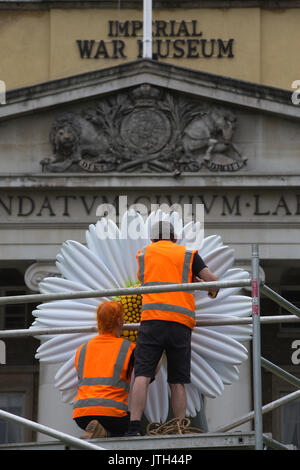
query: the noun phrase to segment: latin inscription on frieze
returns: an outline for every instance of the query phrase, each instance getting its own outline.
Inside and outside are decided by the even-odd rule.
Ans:
[[[300,222],[300,194],[291,190],[282,192],[273,190],[267,191],[245,191],[207,190],[201,191],[191,190],[184,193],[180,191],[158,191],[150,190],[145,192],[139,189],[134,192],[123,192],[119,194],[111,191],[87,191],[74,190],[70,193],[62,192],[53,192],[41,193],[30,191],[23,192],[0,193],[0,223],[12,223],[22,221],[36,223],[51,222],[73,223],[90,221],[95,223],[97,210],[101,206],[108,204],[114,207],[118,216],[120,209],[120,195],[126,196],[127,209],[142,203],[150,213],[151,208],[159,206],[163,210],[178,210],[178,207],[189,205],[194,213],[197,204],[204,204],[204,214],[206,222],[229,222],[233,221],[244,222],[281,222],[285,223],[289,221]]]

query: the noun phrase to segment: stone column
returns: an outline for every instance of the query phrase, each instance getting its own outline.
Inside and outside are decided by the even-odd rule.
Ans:
[[[68,404],[62,402],[59,391],[54,387],[54,376],[61,365],[46,364],[40,361],[39,366],[39,380],[38,403],[38,423],[71,435],[77,437],[81,435],[82,431],[74,422],[72,418],[72,405]],[[45,277],[58,276],[59,274],[54,262],[41,261],[31,265],[27,270],[25,274],[25,282],[28,288],[34,292],[39,293],[39,284]],[[56,439],[41,433],[37,433],[37,440],[43,442]]]
[[[39,395],[38,400],[38,423],[45,425],[52,428],[71,435],[75,437],[80,437],[83,433],[83,432],[72,419],[72,404],[67,404],[62,402],[59,391],[54,387],[54,378],[59,366],[59,365],[46,364],[40,363]],[[37,440],[41,442],[56,440],[55,439],[44,434],[38,433]]]

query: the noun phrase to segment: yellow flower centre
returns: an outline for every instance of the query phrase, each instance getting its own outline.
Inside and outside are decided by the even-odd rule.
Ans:
[[[124,311],[124,323],[140,323],[142,302],[142,296],[138,294],[136,295],[126,295],[118,297],[117,301],[122,304]],[[123,328],[122,337],[131,341],[136,342],[138,330],[127,330]]]

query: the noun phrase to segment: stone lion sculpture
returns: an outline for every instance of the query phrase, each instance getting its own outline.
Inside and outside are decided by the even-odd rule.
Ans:
[[[222,108],[211,108],[200,113],[185,127],[182,143],[186,155],[190,156],[196,152],[204,152],[204,161],[210,161],[212,154],[217,153],[235,160],[246,161],[247,159],[242,156],[236,145],[231,141],[236,127],[236,116],[229,110]]]
[[[48,158],[44,159],[41,163],[45,170],[61,172],[67,170],[73,165],[81,161],[83,157],[89,159],[95,159],[108,149],[108,142],[104,135],[98,134],[92,124],[81,116],[71,113],[63,113],[56,118],[52,124],[49,136],[50,143],[53,151],[54,157],[52,160]]]

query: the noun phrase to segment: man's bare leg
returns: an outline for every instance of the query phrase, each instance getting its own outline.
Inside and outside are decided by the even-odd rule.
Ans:
[[[186,415],[186,411],[187,401],[185,388],[183,384],[171,384],[170,382],[169,387],[170,385],[171,395],[171,405],[174,417],[175,418],[183,419]]]
[[[140,421],[142,417],[146,404],[147,396],[147,392],[150,381],[150,377],[137,376],[134,380],[131,392],[130,401],[130,421]]]

